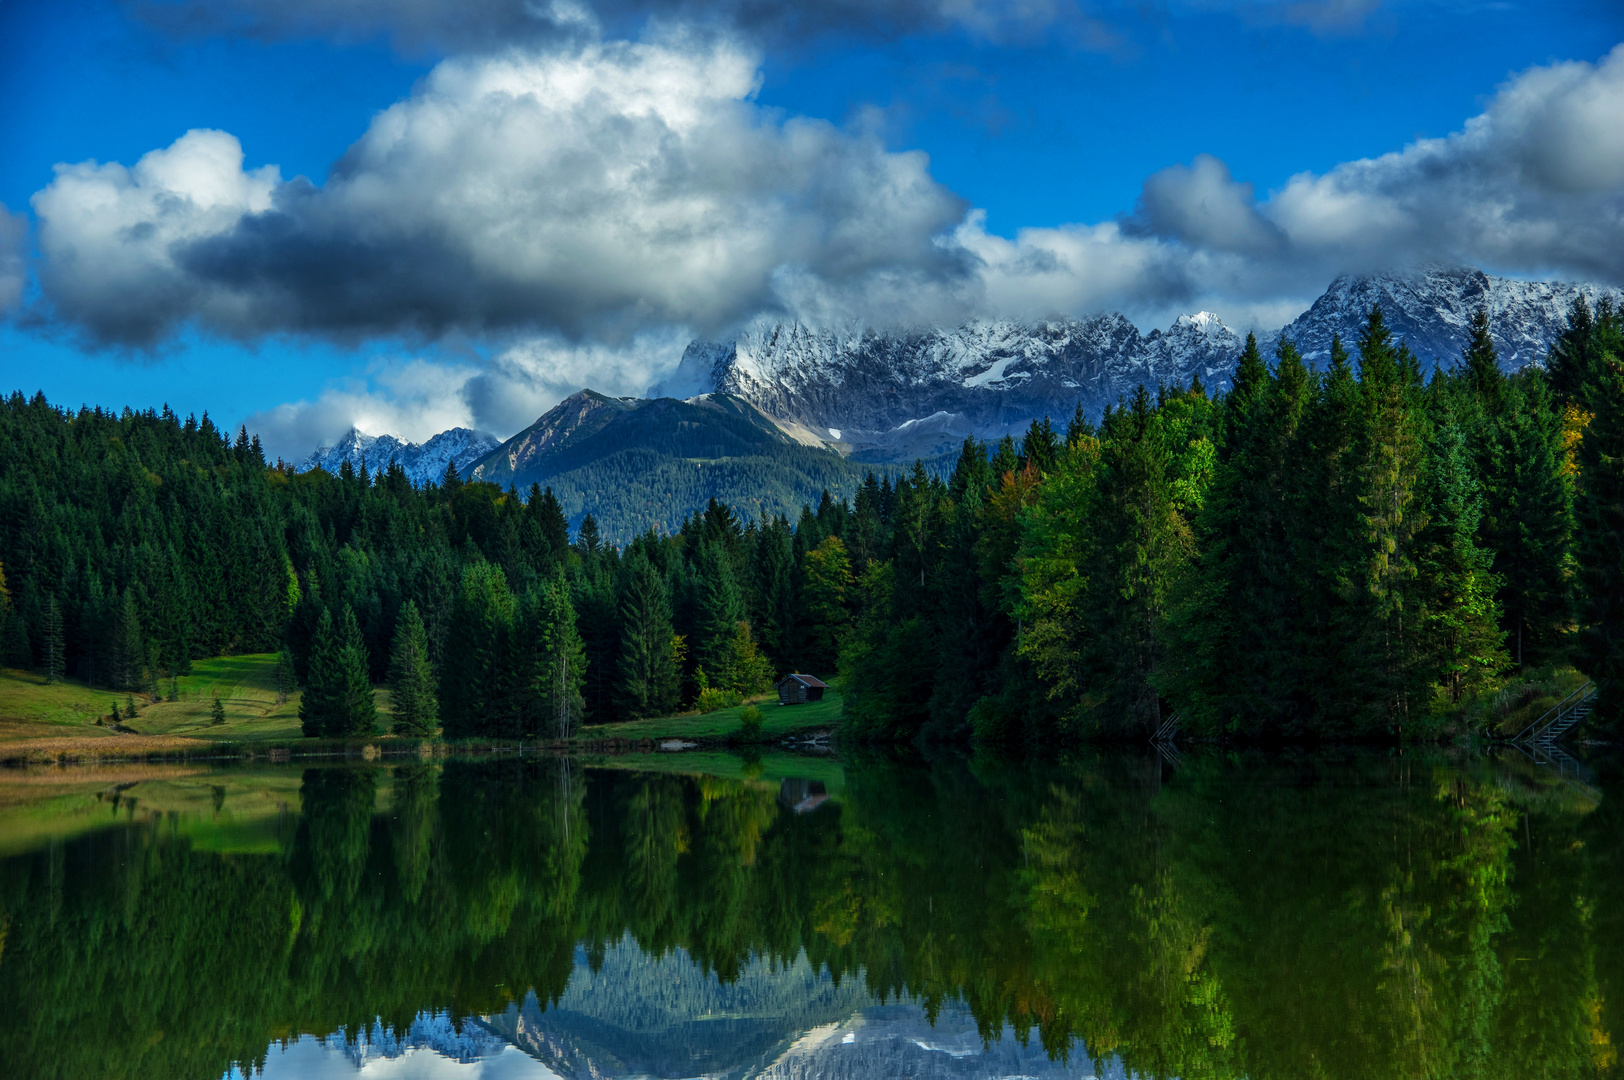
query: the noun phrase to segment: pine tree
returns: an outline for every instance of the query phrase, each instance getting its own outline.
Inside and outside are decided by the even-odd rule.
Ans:
[[[544,549],[554,563],[562,565],[569,548],[568,526],[562,508],[549,485],[541,493],[539,500],[533,494],[527,508],[538,523]]]
[[[680,673],[676,657],[680,645],[672,627],[670,601],[664,579],[641,552],[637,551],[623,561],[620,608],[621,623],[620,694],[626,712],[635,717],[655,716],[671,711],[677,705]]]
[[[1360,339],[1360,384],[1363,412],[1359,488],[1366,557],[1359,577],[1365,606],[1367,708],[1363,723],[1373,730],[1389,720],[1402,725],[1413,710],[1426,673],[1415,662],[1422,625],[1411,587],[1417,575],[1414,538],[1427,522],[1426,506],[1417,499],[1425,445],[1425,425],[1418,406],[1413,358],[1406,347],[1394,345],[1379,306],[1373,308]]]
[[[586,647],[577,629],[576,613],[572,604],[568,582],[561,568],[552,582],[543,587],[537,598],[535,624],[540,644],[540,660],[533,687],[537,710],[535,733],[543,737],[567,738],[576,731],[586,711],[583,690],[587,673]]]
[[[52,595],[47,599],[42,620],[42,635],[44,642],[43,668],[47,684],[55,684],[65,677],[65,645],[63,621],[56,597]]]
[[[1519,665],[1560,652],[1573,613],[1568,561],[1574,526],[1572,480],[1568,473],[1562,419],[1553,406],[1543,373],[1527,370],[1506,383],[1506,410],[1488,431],[1481,469],[1484,477],[1484,508],[1480,529],[1482,546],[1491,554],[1494,573],[1502,583],[1497,594],[1512,660]]]
[[[1463,351],[1464,376],[1470,389],[1490,417],[1499,417],[1505,410],[1506,379],[1499,366],[1497,351],[1490,334],[1490,323],[1486,308],[1480,306],[1474,314],[1471,324],[1469,340]]]
[[[1431,678],[1443,686],[1451,703],[1459,703],[1465,694],[1483,689],[1508,662],[1502,646],[1505,635],[1499,624],[1499,609],[1493,598],[1498,582],[1490,570],[1492,555],[1478,546],[1477,539],[1482,500],[1463,432],[1452,410],[1446,405],[1431,440],[1429,463],[1422,495],[1430,510],[1427,524],[1417,537],[1419,582],[1418,597],[1425,612],[1425,631],[1420,639],[1423,653],[1430,653]]]
[[[211,708],[211,725],[216,726],[224,724],[226,720],[226,716],[223,704],[217,692],[213,696]]]
[[[1028,461],[1041,473],[1051,473],[1058,462],[1059,441],[1050,419],[1046,415],[1041,421],[1035,420],[1030,424],[1022,443],[1020,463],[1023,467]]]
[[[1173,582],[1182,573],[1190,551],[1189,529],[1175,507],[1167,473],[1170,457],[1160,419],[1142,385],[1126,409],[1108,413],[1102,426],[1096,503],[1091,509],[1096,540],[1088,567],[1079,567],[1089,584],[1083,615],[1090,625],[1083,649],[1092,725],[1097,732],[1117,736],[1151,734],[1162,722],[1162,702],[1150,679],[1164,658],[1163,623]]]
[[[514,604],[502,569],[479,559],[464,569],[460,589],[452,605],[448,648],[440,665],[440,713],[445,737],[452,738],[497,734],[514,719],[504,693],[507,649],[514,625]]]
[[[1576,665],[1598,685],[1597,718],[1615,724],[1624,714],[1624,353],[1608,352],[1594,358],[1589,381],[1575,389],[1595,412],[1578,447],[1579,485],[1576,555],[1583,606]]]
[[[335,681],[336,649],[332,616],[323,606],[319,611],[309,645],[305,679],[298,712],[301,723],[302,734],[306,737],[318,737],[325,734],[334,705],[332,701],[332,689]]]
[[[1198,521],[1200,555],[1174,591],[1169,624],[1174,648],[1156,682],[1180,704],[1185,728],[1275,736],[1294,730],[1301,720],[1300,666],[1294,639],[1300,629],[1301,612],[1293,568],[1294,549],[1299,546],[1295,498],[1308,455],[1300,443],[1311,390],[1309,374],[1294,346],[1284,339],[1277,348],[1277,371],[1271,379],[1250,334],[1230,393],[1224,400],[1224,440],[1211,486]]]
[[[698,594],[695,615],[695,658],[708,674],[713,685],[728,689],[737,689],[724,683],[720,675],[730,653],[730,643],[736,627],[746,615],[742,594],[735,577],[731,559],[721,541],[701,540],[698,563]]]
[[[329,714],[327,734],[334,736],[368,736],[376,733],[377,721],[374,696],[370,681],[368,655],[353,609],[346,603],[339,623],[336,650],[334,654],[332,697],[333,711]]]
[[[803,570],[805,581],[802,597],[807,626],[806,641],[802,656],[805,665],[813,671],[829,672],[834,669],[838,658],[840,640],[850,620],[849,594],[852,588],[850,561],[843,541],[837,536],[829,536],[807,554]]]
[[[113,632],[113,654],[111,676],[112,685],[121,689],[135,689],[140,687],[142,670],[145,665],[147,651],[132,590],[126,588],[119,606]]]
[[[423,622],[415,602],[408,599],[400,610],[390,656],[389,682],[394,720],[392,730],[397,734],[415,736],[433,736],[438,725],[438,705],[435,695],[435,684],[428,657],[428,642]]]
[[[274,685],[277,696],[277,704],[283,704],[297,687],[291,655],[285,646],[279,654],[274,676]],[[171,691],[178,695],[178,688]],[[178,700],[177,696],[170,700]]]

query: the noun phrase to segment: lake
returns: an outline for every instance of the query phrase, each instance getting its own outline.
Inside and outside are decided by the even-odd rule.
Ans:
[[[161,765],[38,769],[0,774],[0,1075],[25,1078],[463,1077],[1090,1078],[1617,1077],[1624,1007],[1624,769],[1610,759],[1542,766],[1520,756],[1414,751],[1081,753],[1035,759],[957,754],[734,757],[719,753],[251,766]]]

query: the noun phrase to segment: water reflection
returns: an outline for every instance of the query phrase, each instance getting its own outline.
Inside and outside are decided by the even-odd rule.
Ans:
[[[533,760],[154,777],[1,817],[0,867],[0,1060],[14,1076],[215,1078],[226,1074],[442,1076],[876,1076],[1437,1077],[1614,1076],[1624,971],[1624,883],[1615,767],[1580,782],[1523,764],[1434,755],[1236,756],[1188,754],[1178,763],[1120,754],[1056,761],[868,756],[747,762],[732,778],[648,773]]]

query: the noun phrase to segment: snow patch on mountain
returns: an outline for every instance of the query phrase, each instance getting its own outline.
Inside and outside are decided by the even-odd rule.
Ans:
[[[652,393],[690,392],[699,387],[742,396],[773,417],[819,429],[841,431],[843,442],[876,448],[914,442],[906,425],[939,416],[956,418],[951,429],[988,438],[1020,430],[1036,416],[1068,417],[1079,402],[1093,414],[1143,383],[1187,385],[1196,376],[1211,388],[1222,389],[1244,342],[1215,315],[1205,312],[1179,318],[1171,327],[1144,335],[1119,313],[1033,323],[980,319],[950,328],[876,328],[854,325],[818,329],[798,322],[756,321],[729,342],[694,341],[671,377]],[[945,434],[948,426],[939,421],[931,427]]]
[[[1430,266],[1407,272],[1338,277],[1310,309],[1271,338],[1271,343],[1282,335],[1294,342],[1311,366],[1322,367],[1329,361],[1334,334],[1352,354],[1371,307],[1380,304],[1388,327],[1418,355],[1424,371],[1457,363],[1469,338],[1471,321],[1479,306],[1488,309],[1491,333],[1503,369],[1513,372],[1529,364],[1543,365],[1553,343],[1568,326],[1574,302],[1582,295],[1593,309],[1605,299],[1617,306],[1624,302],[1624,290],[1592,284],[1526,281],[1492,276],[1471,268]]]
[[[459,475],[467,477],[475,465],[499,446],[501,442],[491,435],[465,428],[453,428],[438,434],[421,444],[412,443],[387,434],[374,436],[353,428],[335,443],[318,448],[297,467],[300,472],[320,468],[335,474],[346,461],[357,471],[364,465],[371,473],[383,472],[392,462],[400,465],[415,486],[442,479],[448,464],[455,464]]]

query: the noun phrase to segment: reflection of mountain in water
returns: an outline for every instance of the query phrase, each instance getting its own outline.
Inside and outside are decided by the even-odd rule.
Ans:
[[[756,959],[743,966],[736,981],[724,984],[713,974],[705,973],[680,949],[660,958],[646,955],[629,937],[605,952],[595,974],[584,951],[578,951],[576,969],[563,996],[545,1010],[532,994],[504,1015],[489,1017],[486,1024],[567,1077],[634,1076],[744,1076],[777,1057],[807,1029],[842,1021],[872,1000],[857,979],[838,986],[826,971],[816,971],[803,955],[787,966]]]
[[[1098,1074],[1084,1054],[1074,1052],[1069,1063],[1053,1062],[1035,1041],[1023,1046],[1009,1033],[985,1046],[971,1011],[958,1005],[942,1007],[933,1025],[916,1003],[877,1004],[857,979],[837,985],[826,971],[815,971],[803,955],[787,966],[752,960],[729,985],[704,972],[680,949],[662,957],[646,955],[629,937],[603,955],[596,973],[581,949],[566,992],[549,1008],[532,993],[504,1013],[464,1022],[459,1031],[444,1014],[421,1014],[406,1031],[396,1034],[378,1026],[352,1037],[336,1036],[297,1055],[271,1055],[264,1076],[309,1072],[316,1052],[325,1059],[321,1074],[366,1070],[371,1064],[430,1052],[441,1059],[433,1069],[412,1069],[411,1074],[457,1075],[520,1049],[540,1066],[533,1073],[508,1063],[502,1074],[586,1080],[693,1077],[776,1080],[856,1080],[902,1076],[924,1080],[988,1080],[1013,1077],[1055,1078],[1121,1077],[1119,1066]]]

